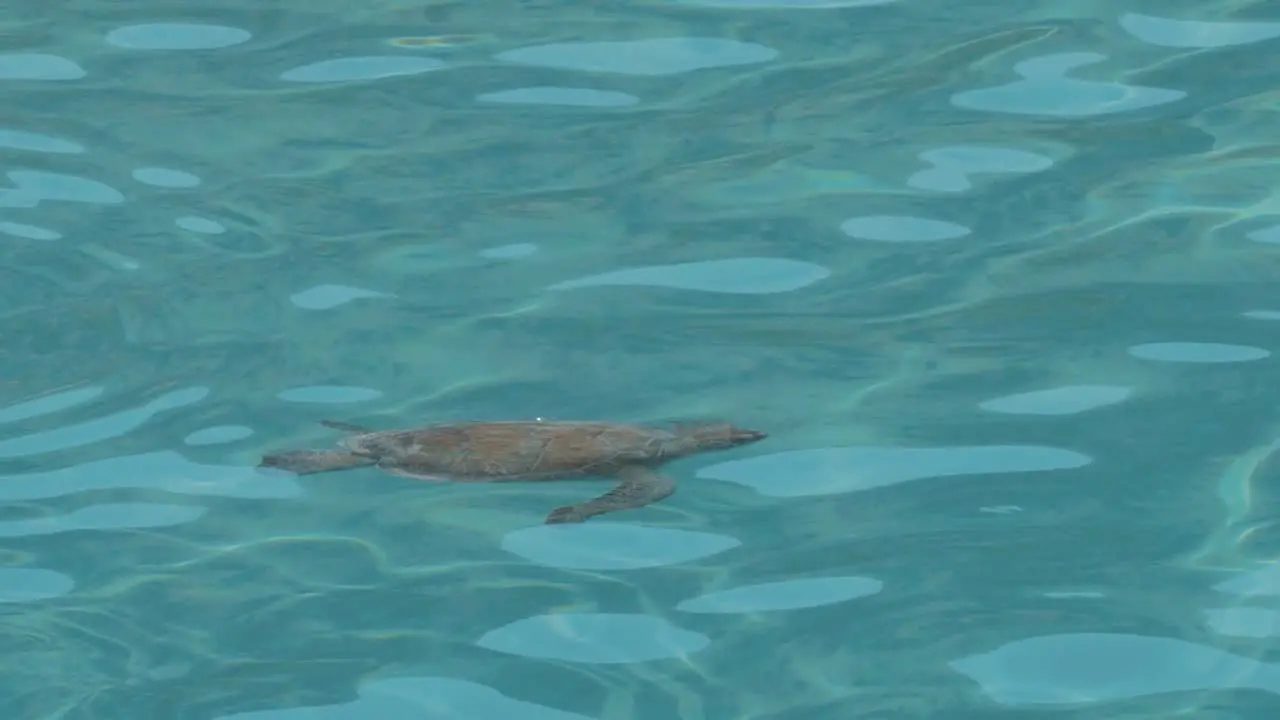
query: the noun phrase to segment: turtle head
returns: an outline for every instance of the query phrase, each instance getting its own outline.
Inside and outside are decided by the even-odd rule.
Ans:
[[[691,451],[702,451],[728,448],[753,443],[766,438],[768,433],[734,426],[728,423],[710,422],[677,425],[676,431],[679,436],[689,442]]]

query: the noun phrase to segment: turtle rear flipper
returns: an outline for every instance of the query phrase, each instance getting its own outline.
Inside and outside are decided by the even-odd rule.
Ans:
[[[377,460],[346,451],[319,451],[303,450],[264,456],[258,466],[281,469],[302,475],[349,469],[374,465]]]
[[[618,473],[621,482],[606,494],[584,503],[558,508],[547,515],[546,524],[580,523],[591,517],[624,510],[640,508],[668,497],[675,492],[675,483],[669,478],[646,467],[636,465],[623,467]]]

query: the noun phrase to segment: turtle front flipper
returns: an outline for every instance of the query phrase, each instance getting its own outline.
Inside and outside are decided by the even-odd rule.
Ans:
[[[318,451],[302,450],[264,456],[258,466],[281,469],[302,475],[349,469],[374,465],[376,461],[372,458],[341,450],[329,451]]]
[[[551,524],[580,523],[591,517],[629,509],[640,508],[668,497],[675,491],[675,484],[671,479],[643,466],[625,466],[617,473],[621,482],[606,494],[584,503],[558,508],[550,513],[545,522]]]

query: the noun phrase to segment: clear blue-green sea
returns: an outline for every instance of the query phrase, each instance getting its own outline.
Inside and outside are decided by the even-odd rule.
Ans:
[[[225,0],[8,0],[0,5],[0,720],[1275,720],[1280,709],[1280,6],[1275,0],[968,2],[956,0]],[[663,501],[574,524],[544,525],[548,511],[605,493],[611,478],[506,483],[420,482],[374,466],[306,476],[257,466],[266,453],[335,447],[343,436],[321,420],[392,430],[470,421],[728,422],[769,433],[763,442],[685,457],[660,467],[679,489]]]

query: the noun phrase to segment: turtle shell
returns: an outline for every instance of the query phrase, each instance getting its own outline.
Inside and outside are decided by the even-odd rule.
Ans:
[[[609,423],[539,421],[455,424],[400,431],[368,432],[349,436],[342,441],[352,452],[376,460],[379,466],[394,473],[415,477],[461,481],[527,481],[558,477],[614,474],[621,466],[654,463],[695,450],[687,436],[663,428]]]

